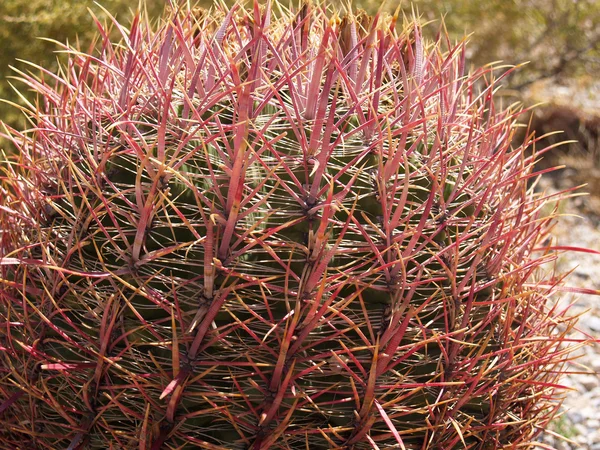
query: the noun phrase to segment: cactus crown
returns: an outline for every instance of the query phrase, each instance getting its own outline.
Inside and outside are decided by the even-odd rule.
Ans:
[[[102,24],[96,52],[90,55],[68,48],[69,61],[60,73],[20,74],[25,83],[40,94],[40,105],[30,108],[31,130],[7,133],[21,153],[3,167],[0,215],[0,315],[3,326],[0,387],[0,435],[10,448],[138,448],[275,449],[326,448],[503,449],[531,441],[556,410],[554,384],[567,355],[557,351],[567,320],[547,302],[557,281],[540,275],[540,266],[555,256],[542,244],[553,220],[540,214],[546,200],[529,189],[535,156],[525,156],[525,145],[511,145],[517,111],[497,109],[493,100],[497,82],[490,67],[466,73],[464,42],[452,46],[443,33],[437,42],[425,43],[418,25],[408,22],[398,31],[397,17],[349,13],[340,18],[306,2],[296,11],[271,2],[205,12],[175,7],[155,32],[141,15],[127,29],[114,22],[123,39],[115,44]]]

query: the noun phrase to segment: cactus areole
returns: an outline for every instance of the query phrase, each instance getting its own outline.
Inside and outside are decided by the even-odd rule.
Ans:
[[[556,384],[566,356],[557,349],[569,321],[548,302],[556,277],[540,266],[555,256],[543,242],[554,219],[539,212],[546,201],[529,188],[536,155],[527,157],[524,145],[511,144],[517,111],[498,109],[493,100],[497,84],[491,67],[466,72],[464,41],[453,45],[442,32],[436,42],[425,42],[416,23],[397,23],[397,16],[333,13],[307,3],[296,9],[270,2],[208,12],[173,6],[158,27],[139,14],[128,29],[114,21],[112,34],[98,22],[99,40],[89,54],[65,47],[69,59],[57,74],[37,69],[38,76],[22,71],[19,77],[38,94],[38,102],[25,108],[32,126],[26,131],[3,128],[20,153],[2,163],[0,199],[0,448],[5,449],[489,449],[526,447],[557,412]],[[120,31],[120,42],[109,40]]]

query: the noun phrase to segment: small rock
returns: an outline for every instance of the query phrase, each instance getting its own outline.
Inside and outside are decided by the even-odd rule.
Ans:
[[[574,275],[584,280],[588,280],[595,279],[595,274],[597,271],[597,267],[593,264],[586,264],[586,261],[582,261],[578,267],[574,270]]]
[[[568,410],[566,414],[570,422],[574,424],[578,424],[584,421],[585,417],[584,416],[581,412],[580,410]]]
[[[587,420],[588,419],[595,418],[597,417],[597,413],[595,409],[591,406],[587,406],[583,408],[582,408],[581,412]]]
[[[585,375],[578,377],[578,380],[577,380],[586,391],[590,391],[595,388],[598,384],[598,377],[595,375],[590,375]]]
[[[581,324],[594,331],[599,332],[600,332],[600,318],[595,316],[590,315],[581,321]]]
[[[563,441],[559,441],[554,445],[556,449],[557,450],[572,450],[570,445],[567,443]]]
[[[596,430],[600,429],[600,420],[596,419],[588,419],[586,422],[586,427],[591,430]]]
[[[573,438],[572,438],[576,443],[581,444],[587,444],[588,442],[587,431],[586,427],[580,424],[576,424],[576,428],[579,434]]]

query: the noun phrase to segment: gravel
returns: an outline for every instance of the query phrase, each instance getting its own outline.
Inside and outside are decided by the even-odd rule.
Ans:
[[[566,394],[562,409],[563,415],[551,424],[550,430],[565,436],[568,440],[560,439],[549,433],[545,434],[540,441],[558,450],[600,450],[600,340],[576,351],[582,356],[571,365],[570,370],[578,373],[568,374],[561,383],[574,389]],[[589,203],[590,197],[579,197],[565,202],[562,207],[564,215],[553,231],[559,245],[589,248],[600,251],[600,217],[590,213]],[[566,280],[566,285],[600,290],[600,256],[588,253],[572,252],[560,255],[557,266],[558,271],[574,271]],[[559,302],[564,305],[575,302],[571,310],[575,314],[582,314],[577,325],[578,330],[571,335],[575,338],[585,338],[585,334],[594,339],[600,339],[600,297],[591,295],[578,294],[574,295],[561,295]],[[547,190],[565,189],[570,181],[559,176],[548,178],[543,184]],[[540,446],[536,448],[548,448]]]

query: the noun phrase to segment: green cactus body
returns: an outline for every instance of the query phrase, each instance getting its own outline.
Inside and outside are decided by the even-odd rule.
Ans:
[[[424,45],[417,25],[407,23],[400,33],[394,17],[349,15],[340,21],[307,3],[297,13],[271,3],[198,16],[184,8],[171,13],[156,32],[138,18],[118,44],[103,39],[99,58],[71,51],[68,65],[54,87],[30,75],[23,79],[46,100],[31,116],[35,126],[28,133],[11,132],[21,156],[2,170],[0,319],[1,323],[0,432],[2,448],[136,449],[199,448],[213,449],[512,448],[532,441],[557,408],[552,388],[565,354],[555,353],[562,336],[555,325],[564,318],[547,304],[550,286],[535,270],[553,255],[533,251],[546,236],[553,218],[539,216],[543,201],[526,188],[534,161],[509,143],[517,112],[494,110],[491,70],[464,73],[464,43],[446,50],[441,42]]]

